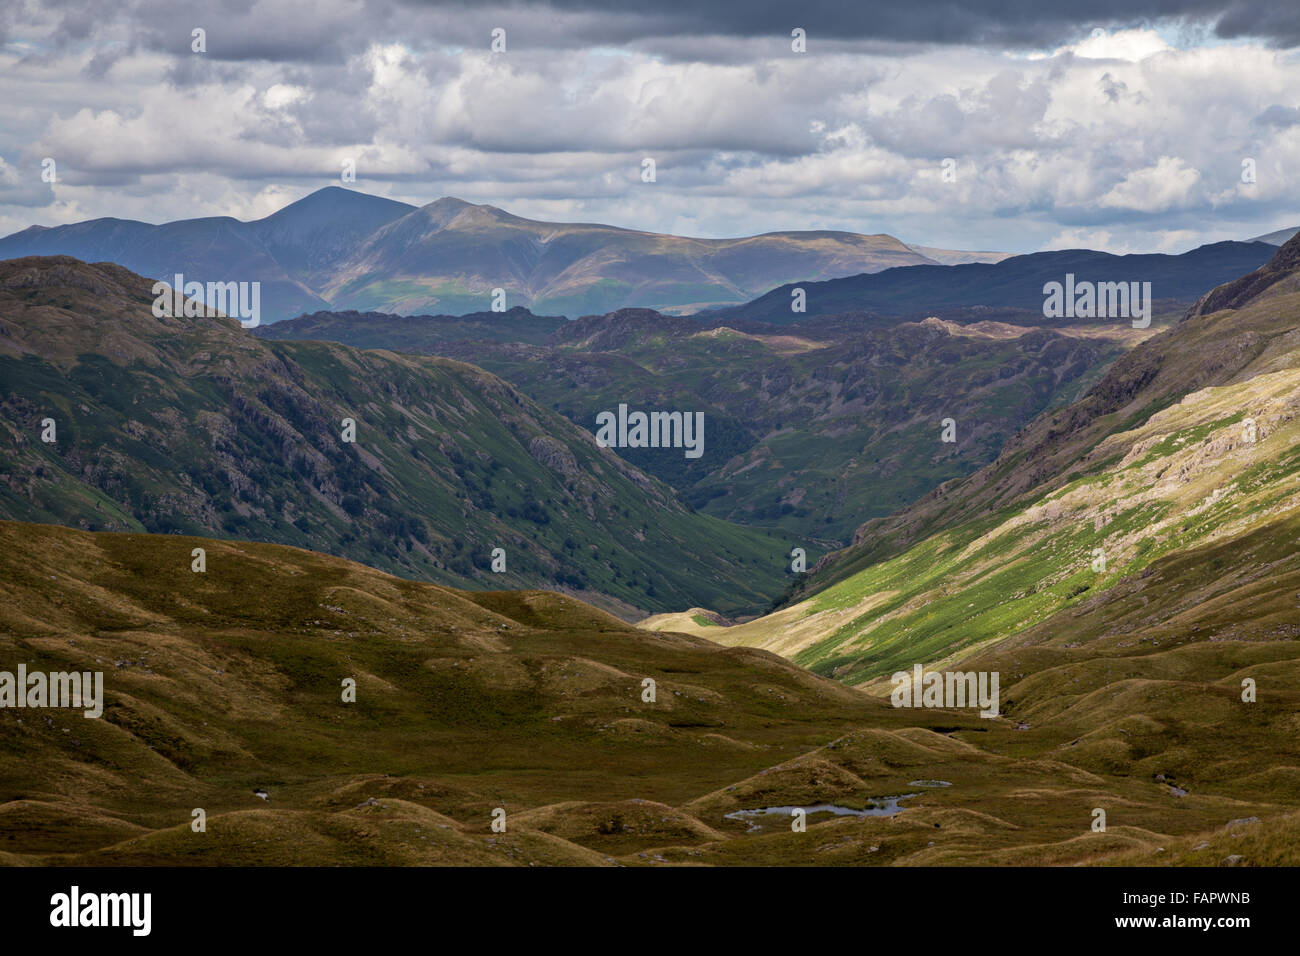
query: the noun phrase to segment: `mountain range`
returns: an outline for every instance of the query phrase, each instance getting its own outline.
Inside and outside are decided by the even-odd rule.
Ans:
[[[264,219],[247,223],[228,217],[199,218],[154,225],[138,221],[107,218],[54,227],[34,226],[0,240],[0,259],[38,255],[66,255],[88,262],[110,261],[150,278],[171,282],[177,272],[195,281],[260,281],[263,316],[268,320],[326,307],[328,303],[310,287],[357,244],[376,229],[413,209],[409,205],[337,188],[321,190]]]
[[[158,225],[107,218],[54,227],[34,226],[0,239],[0,258],[63,254],[89,262],[112,261],[144,276],[169,281],[177,272],[195,281],[261,281],[263,321],[272,322],[325,308],[410,313],[433,310],[463,313],[492,309],[494,289],[504,289],[507,305],[578,316],[634,305],[681,311],[749,300],[781,282],[834,277],[935,261],[893,237],[831,231],[775,232],[735,239],[688,238],[594,224],[541,222],[518,217],[495,207],[446,197],[418,207],[338,187],[325,187],[261,220],[243,222],[227,217],[188,219]],[[933,250],[939,256],[961,256],[948,250]]]

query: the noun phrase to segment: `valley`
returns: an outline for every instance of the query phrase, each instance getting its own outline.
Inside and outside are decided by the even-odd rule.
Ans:
[[[502,319],[495,339],[462,337],[443,320],[317,313],[258,330],[268,340],[324,339],[356,346],[446,355],[490,370],[580,427],[595,433],[599,412],[632,398],[655,407],[704,413],[709,427],[709,453],[694,461],[648,449],[619,448],[620,457],[669,484],[696,510],[742,525],[782,531],[795,544],[822,554],[847,542],[862,519],[889,514],[946,480],[963,476],[991,461],[1009,437],[1046,409],[1067,404],[1094,383],[1133,340],[1088,333],[1072,335],[1005,325],[966,327],[934,319],[900,323],[887,330],[814,323],[787,328],[747,325],[741,329],[629,308],[560,325],[542,341],[500,341],[520,320]],[[955,443],[940,441],[946,417],[958,424]]]
[[[362,949],[470,924],[505,949],[535,948],[542,934],[678,943],[706,913],[734,948],[772,944],[774,923],[815,927],[819,946],[885,948],[972,948],[1044,937],[1052,948],[1267,948],[1293,927],[1287,874],[1300,867],[1300,224],[1300,5],[1264,0],[608,4],[586,0],[107,3],[25,0],[0,8],[0,296],[0,878],[5,938],[51,945]]]
[[[1,478],[0,515],[26,521],[49,521],[97,530],[176,532],[277,542],[345,555],[406,576],[484,587],[546,587],[570,590],[625,616],[708,600],[734,611],[759,610],[782,588],[787,544],[779,536],[691,513],[668,486],[597,445],[594,438],[490,373],[450,359],[365,351],[324,343],[263,343],[232,320],[152,316],[149,281],[118,267],[55,257],[0,262]],[[495,547],[508,555],[503,573],[490,569]],[[55,422],[54,441],[42,441],[45,419]]]
[[[232,320],[152,315],[148,280],[117,266],[41,257],[0,262],[6,453],[0,526],[0,657],[31,672],[102,674],[101,714],[0,707],[0,860],[9,865],[1274,866],[1300,863],[1300,654],[1300,326],[1300,239],[1290,240],[1258,268],[1201,295],[1180,317],[1134,335],[928,318],[874,330],[845,319],[790,327],[710,324],[645,309],[564,322],[523,311],[436,318],[317,313],[252,335]],[[598,413],[621,407],[701,412],[708,438],[702,450],[600,447]],[[979,690],[966,702],[894,694],[903,685],[943,671]],[[854,453],[891,469],[863,480],[835,441],[847,424]],[[812,512],[807,488],[833,489],[837,460],[846,494]],[[756,507],[787,475],[803,494]],[[807,571],[790,572],[791,548],[807,548]],[[670,450],[671,466],[632,456]]]
[[[1280,583],[1290,571],[1300,511],[1300,293],[1293,265],[1299,244],[1285,246],[1257,277],[1249,276],[1206,297],[1206,304],[1178,325],[1136,347],[1076,404],[1037,420],[978,474],[945,485],[889,518],[864,523],[851,547],[826,559],[823,573],[812,576],[807,597],[765,618],[732,627],[702,626],[678,617],[653,619],[655,628],[680,626],[720,642],[772,648],[814,670],[854,683],[873,682],[920,655],[932,661],[960,661],[994,642],[1030,633],[1105,631],[1118,595],[1144,591],[1153,575],[1191,572],[1198,554],[1218,573],[1193,575],[1180,602],[1179,618],[1210,607],[1236,575],[1251,576],[1261,557],[1246,541],[1275,543],[1266,575],[1279,590],[1276,612],[1300,606]],[[1254,290],[1234,308],[1204,311],[1236,288]],[[1054,461],[1070,462],[1061,472],[1030,470],[1028,461],[1049,468]]]

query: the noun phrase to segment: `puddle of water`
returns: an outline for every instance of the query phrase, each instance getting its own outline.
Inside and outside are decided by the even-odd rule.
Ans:
[[[889,817],[899,814],[908,808],[900,806],[900,802],[919,795],[912,793],[896,796],[873,798],[873,806],[863,809],[857,809],[826,803],[802,806],[781,806],[747,810],[739,810],[726,814],[725,818],[747,821],[749,831],[762,829],[756,819],[769,815],[777,815],[789,818],[794,810],[801,809],[810,817],[816,814],[823,813],[839,816],[850,816],[863,817],[876,816]]]
[[[952,784],[948,781],[923,779],[908,782],[910,786],[929,787],[950,787]]]

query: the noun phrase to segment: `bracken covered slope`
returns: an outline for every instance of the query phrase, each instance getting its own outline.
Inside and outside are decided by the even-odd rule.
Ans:
[[[156,535],[94,533],[0,521],[0,670],[104,672],[104,716],[92,720],[65,709],[0,709],[0,864],[536,865],[681,864],[863,865],[1298,862],[1296,661],[1277,636],[1263,631],[1209,642],[1109,638],[1092,647],[1030,639],[1002,651],[1004,717],[982,720],[971,711],[900,709],[760,651],[638,630],[565,596],[538,592],[466,593],[396,578],[335,558],[286,547]],[[789,813],[734,815],[790,805],[810,808],[806,833],[792,830]],[[1239,675],[1259,679],[1258,704],[1236,702]],[[1251,606],[1250,583],[1224,581],[1224,599]],[[814,809],[823,802],[878,815],[834,816]],[[207,571],[191,571],[192,548],[207,548]],[[1109,814],[1106,833],[1090,830],[1097,807]],[[506,831],[492,830],[493,813],[504,809]],[[355,680],[355,703],[342,699],[346,680]],[[1177,581],[1161,577],[1159,587],[1177,597]],[[206,831],[194,829],[195,809],[205,812]]]

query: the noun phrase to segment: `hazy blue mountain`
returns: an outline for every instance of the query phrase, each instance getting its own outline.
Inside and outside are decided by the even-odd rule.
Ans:
[[[1042,318],[1045,282],[1063,282],[1068,272],[1081,281],[1151,282],[1152,298],[1166,309],[1189,306],[1210,289],[1264,265],[1277,250],[1266,242],[1222,242],[1203,246],[1179,255],[1153,254],[1118,255],[1083,249],[1043,252],[1013,257],[994,264],[979,263],[947,266],[925,265],[895,268],[880,273],[814,282],[788,283],[744,305],[710,312],[709,320],[740,318],[785,325],[813,316],[857,312],[875,313],[863,321],[880,325],[892,324],[894,316],[936,315],[960,322],[999,318],[998,311],[1020,324],[1065,325],[1069,320]],[[792,313],[792,291],[798,287],[806,293],[806,313]]]
[[[326,270],[348,255],[374,231],[417,208],[411,205],[338,187],[328,187],[317,191],[263,219],[248,224],[251,231],[285,269],[313,286]]]
[[[151,278],[169,278],[178,272],[195,281],[261,281],[263,324],[329,308],[396,313],[472,313],[491,308],[493,289],[505,290],[507,307],[526,306],[537,312],[578,316],[634,305],[687,313],[713,305],[742,303],[785,281],[830,278],[934,261],[891,236],[826,231],[778,232],[735,239],[694,239],[594,224],[539,222],[448,196],[420,208],[340,187],[325,187],[261,220],[245,223],[225,216],[157,224],[107,218],[49,228],[34,226],[0,240],[0,258],[65,254],[88,262],[109,261]]]
[[[262,321],[266,322],[328,307],[310,284],[315,273],[380,226],[414,207],[336,187],[328,186],[264,219],[245,223],[230,217],[212,217],[177,221],[156,225],[137,221],[106,218],[48,228],[31,228],[0,239],[0,260],[35,255],[68,255],[86,262],[111,261],[143,276],[170,281],[177,272],[196,281],[260,281]]]

